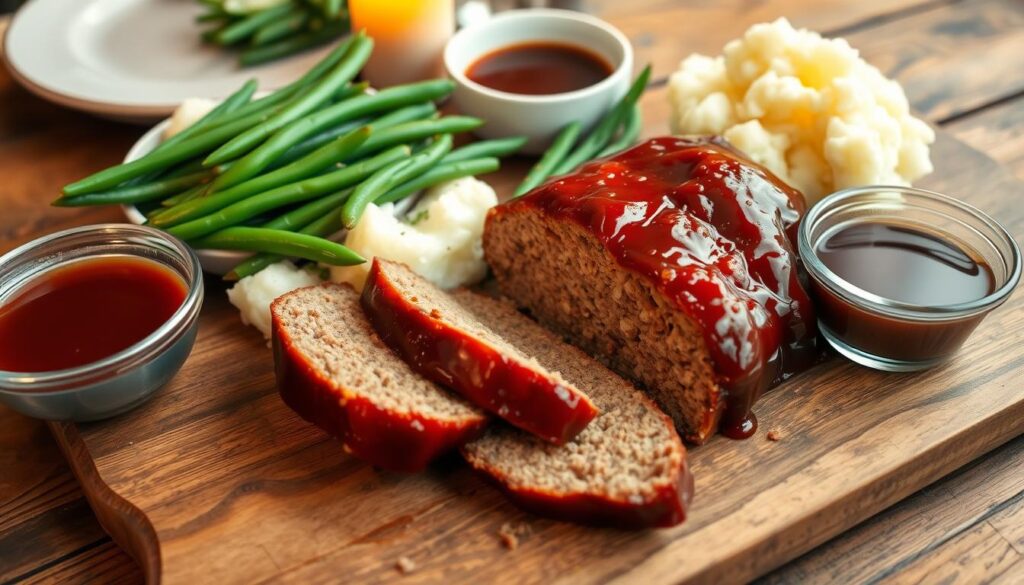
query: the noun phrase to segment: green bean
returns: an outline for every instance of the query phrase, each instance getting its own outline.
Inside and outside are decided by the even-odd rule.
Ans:
[[[383,128],[405,123],[429,118],[437,113],[437,106],[431,101],[425,101],[425,102],[402,107],[394,110],[377,118],[373,124],[374,130],[378,130]]]
[[[511,155],[519,151],[526,141],[526,137],[510,137],[506,138],[474,142],[454,150],[443,157],[441,163],[449,163],[487,157],[495,157],[499,158]]]
[[[356,83],[349,83],[338,90],[335,94],[331,96],[331,100],[336,103],[360,95],[364,94],[369,86],[368,82],[363,81]]]
[[[238,158],[253,149],[277,130],[302,117],[327,102],[331,96],[358,74],[368,59],[373,47],[373,40],[359,32],[345,56],[332,71],[328,73],[311,88],[286,105],[281,111],[263,124],[250,128],[223,145],[208,156],[204,163],[210,166]],[[223,188],[255,175],[262,168],[255,168],[251,165],[242,163],[235,166],[229,180],[227,174],[220,177],[223,181],[217,188]]]
[[[53,205],[65,207],[113,204],[136,203],[155,200],[207,182],[212,178],[209,170],[173,178],[160,180],[149,183],[120,188],[108,191],[92,193],[75,197],[65,197],[57,200]]]
[[[286,152],[290,147],[328,127],[356,117],[437,98],[449,93],[454,86],[447,80],[434,80],[415,84],[390,88],[373,95],[361,95],[328,107],[294,122],[276,133],[265,142],[238,160],[235,168],[243,168],[215,186],[218,189],[229,186],[240,177],[254,176],[271,164]],[[404,141],[389,143],[396,144]]]
[[[347,33],[349,29],[347,22],[331,22],[321,28],[302,33],[271,43],[245,49],[239,55],[240,66],[247,67],[256,65],[277,59],[327,43]]]
[[[483,122],[476,118],[460,116],[447,116],[439,119],[421,120],[406,123],[383,129],[373,133],[370,138],[351,156],[356,159],[396,144],[410,143],[439,134],[450,134],[469,131],[479,127]]]
[[[201,132],[168,148],[155,150],[136,160],[106,169],[64,187],[63,193],[69,196],[89,193],[112,188],[129,179],[163,169],[209,150],[245,129],[256,125],[267,119],[273,109],[260,112],[256,112],[231,123]]]
[[[282,229],[291,231],[299,228],[322,216],[330,210],[340,206],[351,195],[352,189],[346,189],[309,202],[297,208],[279,216],[261,226],[270,229]]]
[[[211,214],[168,228],[167,232],[186,240],[198,238],[223,228],[238,224],[273,209],[292,204],[307,201],[325,193],[335,191],[359,183],[380,169],[398,160],[408,157],[410,150],[406,147],[397,147],[371,159],[365,160],[337,171],[276,188],[226,206]],[[218,196],[214,195],[201,200],[205,202]]]
[[[392,188],[416,177],[435,165],[452,147],[452,139],[450,134],[444,134],[426,149],[410,158],[380,169],[356,187],[345,203],[341,215],[343,225],[348,228],[354,227],[368,205],[386,193]]]
[[[371,123],[374,131],[399,124],[429,117],[436,112],[436,106],[431,102],[404,107],[389,113],[375,120],[370,117],[363,117],[334,127],[311,137],[291,147],[268,167],[272,169],[280,165],[285,164],[305,155],[340,135],[354,128]]]
[[[246,104],[257,88],[257,81],[253,79],[248,81],[239,89],[194,123],[176,134],[160,143],[152,152],[166,149],[198,133]],[[191,163],[181,165],[176,169],[165,172],[157,171],[137,176],[127,181],[122,182],[118,188],[130,187],[147,183],[160,179],[168,179],[173,178],[204,169],[199,160],[198,167]]]
[[[282,38],[301,30],[308,20],[309,14],[304,8],[293,7],[290,12],[280,19],[262,26],[253,34],[251,42],[255,46],[263,45]]]
[[[340,124],[305,140],[297,145],[291,147],[263,170],[272,170],[293,162],[339,137],[360,127],[369,125],[374,122],[373,117],[367,116]]]
[[[258,29],[287,15],[292,9],[291,3],[287,2],[251,14],[224,28],[215,35],[212,40],[220,45],[231,45],[242,41],[254,34]]]
[[[257,79],[249,79],[241,88],[230,95],[209,112],[194,123],[176,134],[165,140],[153,150],[166,149],[189,138],[208,126],[222,116],[237,110],[243,105],[248,103],[258,86]]]
[[[375,203],[380,204],[395,202],[424,189],[432,187],[441,183],[468,176],[473,176],[493,172],[499,169],[500,161],[492,156],[445,163],[446,158],[442,158],[441,163],[427,172],[391,189],[385,194],[377,199]]]
[[[213,194],[201,200],[167,210],[150,221],[155,227],[169,227],[200,217],[225,206],[224,201],[236,202],[256,194],[309,177],[346,158],[371,135],[370,129],[364,126],[347,134],[294,162],[269,173],[257,177],[220,192],[209,191]]]
[[[242,117],[277,105],[291,98],[298,92],[321,78],[328,71],[332,69],[343,59],[354,39],[350,37],[343,41],[326,56],[311,68],[297,80],[281,88],[266,96],[257,99],[241,107],[236,111],[216,123],[213,127],[232,122]]]
[[[289,148],[266,168],[273,169],[298,159],[341,135],[361,126],[371,124],[374,131],[390,126],[427,117],[436,112],[436,108],[432,102],[401,108],[374,120],[371,116],[366,116],[340,124],[317,134]]]
[[[637,101],[646,87],[651,71],[651,67],[647,66],[634,81],[628,91],[581,144],[555,168],[553,174],[561,174],[571,171],[583,163],[594,158],[607,144],[620,122]]]
[[[161,206],[166,209],[158,209],[146,217],[152,222],[153,218],[157,217],[168,208],[187,202],[200,197],[205,191],[205,185],[198,185],[174,196],[166,198],[160,202]]]
[[[298,257],[313,261],[334,265],[353,265],[365,262],[363,258],[345,246],[320,237],[305,234],[261,228],[236,226],[226,228],[192,243],[196,248],[241,250],[279,254]]]
[[[282,255],[263,252],[255,254],[233,268],[229,273],[224,276],[225,280],[234,281],[257,273],[269,266],[286,258]],[[326,211],[318,218],[312,221],[297,233],[326,238],[339,231],[342,227],[340,215],[341,210],[340,205]]]
[[[342,0],[325,0],[323,10],[325,16],[329,18],[336,18],[340,15],[341,9]]]
[[[536,164],[532,168],[514,192],[515,198],[533,189],[553,174],[555,170],[562,164],[570,150],[576,142],[581,130],[581,124],[577,121],[573,121],[561,130],[551,145]]]
[[[598,154],[598,158],[606,157],[626,149],[633,145],[636,141],[640,133],[642,124],[642,115],[638,104],[634,104],[628,113],[626,119],[623,123],[618,137]]]

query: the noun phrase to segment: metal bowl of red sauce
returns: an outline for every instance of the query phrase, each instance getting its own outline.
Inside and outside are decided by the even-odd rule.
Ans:
[[[43,419],[87,421],[111,417],[142,404],[177,373],[193,347],[203,295],[203,282],[198,258],[183,242],[156,229],[126,224],[102,224],[71,229],[37,239],[0,257],[0,402],[24,414]]]
[[[830,345],[847,358],[866,366],[885,371],[913,371],[932,367],[953,357],[989,312],[1007,300],[1021,278],[1021,250],[1004,228],[983,212],[952,197],[916,188],[874,186],[842,190],[823,199],[804,216],[799,233],[799,253],[810,277],[821,332]]]

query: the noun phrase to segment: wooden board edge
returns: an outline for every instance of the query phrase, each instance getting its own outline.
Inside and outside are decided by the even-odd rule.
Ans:
[[[721,559],[692,573],[673,556],[671,542],[623,572],[611,575],[606,582],[620,584],[641,582],[660,583],[714,584],[732,582],[750,582],[765,575],[834,538],[991,451],[1024,434],[1020,421],[1024,419],[1024,400],[1013,405],[932,446],[912,461],[894,468],[849,492],[825,507],[814,511],[782,528],[771,538],[766,539],[728,559]],[[851,514],[845,507],[857,497],[872,500]],[[927,463],[921,464],[920,458],[928,458]],[[911,471],[899,477],[909,466]]]
[[[161,557],[159,541],[155,530],[149,519],[142,511],[111,489],[103,480],[84,442],[81,438],[74,422],[48,421],[47,424],[59,447],[82,488],[86,499],[102,527],[120,547],[128,553],[141,568],[147,584],[155,585],[161,582]]]

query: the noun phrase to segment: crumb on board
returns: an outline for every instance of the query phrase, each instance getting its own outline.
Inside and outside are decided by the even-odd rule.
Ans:
[[[774,429],[768,431],[766,437],[769,441],[776,442],[781,440],[782,436],[781,431]]]
[[[498,532],[499,539],[504,547],[510,550],[515,550],[519,545],[520,537],[529,535],[532,531],[530,527],[525,523],[519,523],[515,524],[507,522],[501,526]]]
[[[410,558],[405,556],[400,556],[396,562],[395,566],[398,571],[404,575],[407,575],[415,571],[416,567],[416,563]]]

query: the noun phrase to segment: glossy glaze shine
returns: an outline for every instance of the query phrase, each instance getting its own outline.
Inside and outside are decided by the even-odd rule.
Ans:
[[[721,430],[730,437],[748,436],[756,429],[750,408],[764,390],[816,361],[816,329],[812,305],[799,279],[794,246],[796,227],[805,208],[802,196],[759,166],[744,159],[721,139],[689,139],[668,137],[652,139],[610,159],[589,163],[575,173],[547,183],[523,198],[546,213],[573,221],[595,234],[622,266],[641,274],[700,325],[720,383],[727,395]]]

